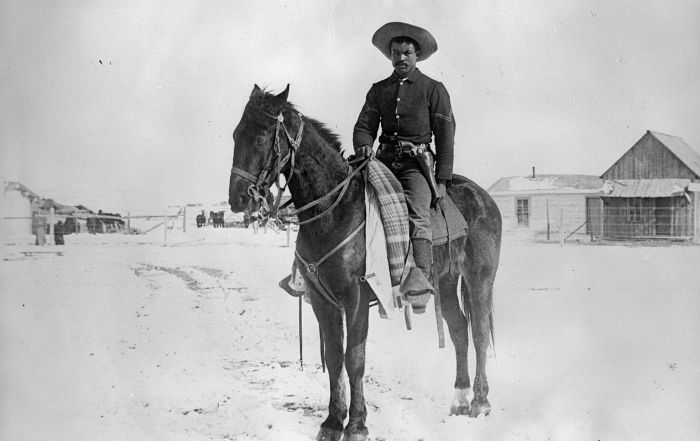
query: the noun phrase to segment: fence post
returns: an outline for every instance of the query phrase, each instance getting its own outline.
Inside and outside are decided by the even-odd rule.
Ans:
[[[560,209],[560,246],[564,246],[564,210],[562,206]]]
[[[186,206],[183,206],[182,213],[183,211],[183,224],[182,222],[183,228],[183,233],[187,232],[186,231]]]
[[[692,192],[693,198],[692,205],[688,205],[692,207],[693,217],[691,217],[691,222],[693,222],[693,242],[700,244],[700,183],[689,183],[688,190]]]
[[[547,197],[546,199],[546,206],[547,234],[547,241],[551,240],[550,239],[550,225],[549,206],[549,202]]]
[[[130,219],[130,212],[127,212],[127,234],[129,235],[131,234]]]
[[[50,213],[49,222],[50,220],[49,229],[49,235],[50,237],[49,242],[54,245],[55,245],[54,237],[55,229],[54,223],[55,221],[55,209],[52,205],[52,207],[50,207]]]
[[[163,247],[167,246],[167,236],[168,224],[167,226],[168,218],[168,211],[166,207],[165,214],[163,219],[164,235],[164,242]]]

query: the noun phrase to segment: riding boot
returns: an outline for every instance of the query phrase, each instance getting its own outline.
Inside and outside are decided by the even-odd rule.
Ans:
[[[412,239],[414,261],[416,266],[410,268],[408,275],[401,285],[401,289],[407,302],[411,303],[413,310],[416,314],[421,314],[425,312],[428,301],[435,290],[429,280],[432,263],[432,245],[430,241],[426,239]]]

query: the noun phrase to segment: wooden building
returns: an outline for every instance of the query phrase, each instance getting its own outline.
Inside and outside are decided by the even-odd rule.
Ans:
[[[675,238],[690,239],[694,234],[694,194],[688,190],[689,185],[700,180],[700,154],[685,143],[681,138],[648,130],[630,149],[607,170],[600,176],[604,181],[600,201],[589,206],[589,220],[591,229],[596,237],[619,239]]]
[[[19,182],[4,181],[3,186],[2,213],[2,243],[34,243],[32,216],[41,202],[41,198],[35,193]]]
[[[562,175],[558,174],[534,175],[524,177],[504,177],[495,182],[488,190],[501,211],[504,232],[518,232],[546,237],[548,232],[553,240],[559,232],[563,217],[563,229],[566,235],[575,231],[582,235],[589,233],[585,228],[588,199],[599,200],[603,182],[598,176],[584,175]]]

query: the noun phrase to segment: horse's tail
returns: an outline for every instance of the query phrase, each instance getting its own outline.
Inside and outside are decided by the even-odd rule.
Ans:
[[[472,325],[472,311],[470,297],[466,282],[463,276],[461,276],[461,292],[463,307],[463,312],[467,321],[467,325],[473,336],[473,331],[471,331]],[[495,355],[494,319],[493,294],[491,292],[489,304],[489,318],[490,340],[492,349]],[[488,289],[493,290],[493,285]]]

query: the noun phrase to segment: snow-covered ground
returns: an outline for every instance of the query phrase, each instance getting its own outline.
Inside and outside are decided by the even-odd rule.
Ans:
[[[320,369],[318,328],[309,305],[303,304],[304,370],[299,365],[297,302],[276,287],[291,265],[293,250],[282,233],[210,228],[171,234],[164,248],[160,228],[145,236],[105,235],[67,235],[65,247],[4,247],[0,271],[0,440],[312,440],[325,414],[328,396],[326,375]],[[372,310],[365,383],[369,414],[367,422],[372,440],[696,440],[700,433],[700,246],[651,247],[532,244],[505,238],[495,290],[495,353],[488,362],[492,415],[475,419],[448,415],[454,377],[454,353],[448,337],[446,349],[438,349],[434,314],[413,317],[414,330],[406,331],[402,318],[383,320]]]

